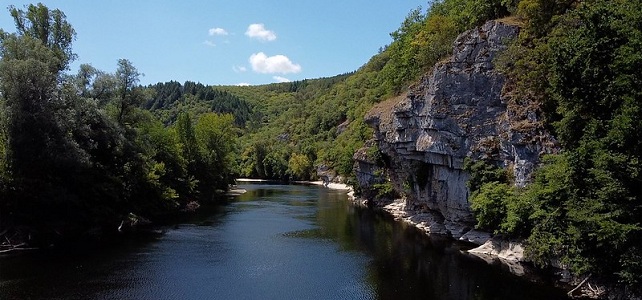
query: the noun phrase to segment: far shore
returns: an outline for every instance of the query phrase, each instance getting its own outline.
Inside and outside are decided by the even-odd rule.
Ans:
[[[295,183],[300,184],[307,184],[324,186],[330,189],[341,190],[352,190],[352,187],[346,184],[340,183],[328,183],[326,186],[323,181],[295,181]]]
[[[234,180],[238,182],[268,182],[272,180],[261,179],[243,178],[238,178]]]
[[[326,187],[331,189],[342,190],[352,190],[352,187],[346,184],[338,183],[329,183]],[[276,182],[276,180],[257,179],[247,178],[238,178],[234,180],[237,182]],[[298,184],[303,184],[316,185],[325,186],[323,181],[293,181],[293,183]]]
[[[324,186],[327,188],[335,190],[340,190],[347,191],[350,198],[354,198],[353,194],[353,190],[352,186],[346,184],[340,183],[330,183],[325,185],[323,181],[294,181],[291,183],[298,184],[302,184],[313,185]],[[276,182],[273,180],[260,179],[244,178],[238,178],[234,181],[239,182]]]

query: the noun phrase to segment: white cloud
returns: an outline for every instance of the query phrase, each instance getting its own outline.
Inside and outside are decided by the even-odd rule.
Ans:
[[[236,86],[250,86],[250,84],[248,83],[243,83],[245,82],[236,84]]]
[[[265,41],[272,41],[276,39],[277,38],[276,34],[272,31],[266,29],[264,24],[251,24],[245,33],[248,37],[253,38],[254,38]]]
[[[212,28],[208,30],[209,35],[212,36],[223,36],[228,35],[228,33],[225,29],[221,28]]]
[[[214,42],[207,40],[202,43],[204,44],[211,47],[215,47],[217,45]]]
[[[234,72],[239,73],[246,72],[247,70],[248,69],[244,66],[233,66],[232,68]]]
[[[273,76],[273,79],[280,83],[289,82],[291,82],[291,80],[287,78],[279,76]]]
[[[270,74],[277,73],[285,74],[290,73],[299,73],[302,69],[300,65],[294,63],[287,57],[283,55],[268,56],[262,52],[261,52],[250,55],[249,61],[251,65],[253,70],[258,73]]]

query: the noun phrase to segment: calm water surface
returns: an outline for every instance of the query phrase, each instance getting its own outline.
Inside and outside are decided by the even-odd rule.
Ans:
[[[461,253],[463,246],[440,239],[430,238],[379,213],[350,206],[344,192],[306,186],[249,184],[240,186],[249,192],[236,198],[228,205],[201,214],[156,236],[129,238],[115,245],[89,253],[44,253],[0,257],[0,299],[476,299],[564,299],[563,293],[542,283],[536,283],[511,275],[502,265],[491,265]]]

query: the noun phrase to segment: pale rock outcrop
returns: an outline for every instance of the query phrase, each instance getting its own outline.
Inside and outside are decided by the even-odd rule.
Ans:
[[[381,182],[382,169],[403,198],[383,208],[398,218],[414,224],[426,232],[443,234],[480,244],[491,242],[490,235],[473,231],[474,220],[468,199],[470,192],[466,184],[470,176],[464,169],[464,158],[485,159],[509,170],[513,173],[516,185],[523,186],[529,182],[531,173],[538,164],[542,154],[555,152],[555,140],[545,131],[538,118],[539,112],[537,105],[517,102],[507,89],[507,78],[494,68],[493,62],[498,53],[507,47],[507,42],[517,36],[519,28],[496,21],[490,21],[480,27],[463,33],[454,42],[452,56],[440,62],[417,84],[411,87],[405,95],[378,104],[366,115],[366,121],[375,131],[374,140],[383,157],[379,165],[362,155],[366,150],[360,150],[355,156],[355,168],[358,181],[362,189],[367,190],[376,182]]]
[[[525,267],[520,263],[525,261],[524,250],[523,244],[518,241],[511,241],[500,238],[491,238],[478,247],[467,251],[468,253],[491,263],[497,258],[502,262],[509,267],[511,273],[518,275],[522,275],[525,274]]]
[[[518,262],[523,261],[524,253],[524,249],[522,243],[515,241],[509,241],[501,239],[488,239],[485,243],[478,247],[474,249],[467,251],[470,253],[484,255],[488,255],[499,258],[506,261],[514,262]]]

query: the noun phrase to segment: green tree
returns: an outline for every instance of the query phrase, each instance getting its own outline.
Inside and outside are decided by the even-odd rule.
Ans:
[[[64,135],[57,123],[54,112],[57,106],[61,104],[61,99],[56,96],[57,85],[60,68],[60,60],[56,55],[55,51],[49,48],[39,39],[27,34],[32,34],[32,30],[24,30],[25,35],[10,34],[2,32],[0,36],[2,60],[0,64],[0,87],[5,106],[8,112],[7,129],[7,135],[9,139],[8,150],[10,157],[9,162],[13,175],[19,178],[38,178],[42,177],[39,169],[52,158],[50,151],[55,144],[63,143]],[[24,22],[20,18],[23,14],[18,14],[16,22]]]
[[[64,13],[58,9],[52,10],[40,3],[36,5],[30,5],[26,7],[26,11],[19,9],[14,6],[9,6],[10,13],[14,20],[16,27],[18,36],[27,36],[39,40],[43,46],[52,51],[57,61],[55,65],[56,70],[61,71],[67,69],[70,62],[74,60],[76,56],[72,51],[72,43],[75,38],[76,33],[72,26],[66,21],[66,17]]]
[[[77,126],[89,114],[83,102],[70,92],[61,73],[74,58],[70,47],[75,33],[62,13],[56,10],[51,11],[42,5],[30,5],[26,12],[15,8],[9,7],[18,29],[16,34],[0,33],[0,88],[3,104],[6,109],[6,136],[8,141],[5,154],[11,186],[2,198],[10,209],[13,223],[28,226],[45,237],[58,229],[61,233],[67,227],[76,227],[69,230],[76,230],[84,225],[90,224],[94,216],[77,211],[85,205],[81,199],[91,199],[89,175],[91,171],[90,150],[85,141],[77,139],[83,136],[85,127]],[[69,177],[78,178],[70,181]]]
[[[9,181],[10,177],[8,171],[8,139],[6,126],[7,124],[6,108],[4,106],[4,100],[0,98],[0,197],[6,198],[6,191]],[[0,200],[0,228],[4,228],[3,223],[4,212],[7,210],[6,205],[7,200]]]
[[[524,53],[513,66],[519,96],[538,100],[549,124],[564,148],[563,154],[545,160],[545,166],[538,171],[534,182],[519,198],[531,204],[533,213],[529,219],[533,226],[528,241],[527,253],[539,264],[545,265],[552,259],[559,259],[578,274],[589,272],[614,279],[618,277],[630,284],[640,283],[639,269],[634,252],[642,243],[640,232],[642,181],[640,170],[642,115],[640,84],[642,80],[642,57],[636,50],[642,43],[641,21],[642,1],[610,1],[596,0],[581,2],[524,0],[519,3],[519,14],[526,17],[527,27],[511,54]]]
[[[505,183],[501,183],[494,181],[482,185],[478,191],[472,195],[470,200],[472,209],[476,218],[478,228],[490,231],[495,231],[495,233],[500,233],[502,225],[506,220],[508,212],[507,211],[506,203],[515,201],[515,197],[513,189]]]
[[[292,177],[299,180],[308,180],[312,171],[313,167],[311,162],[306,155],[302,154],[298,154],[294,153],[290,158],[288,164],[288,170]]]
[[[490,182],[507,183],[508,181],[507,174],[505,170],[494,165],[491,162],[484,160],[473,161],[472,159],[466,158],[464,162],[464,170],[470,174],[470,178],[467,184],[468,188],[473,194],[480,190],[483,185]]]
[[[191,171],[193,174],[194,166],[200,159],[199,154],[199,149],[193,122],[191,117],[189,113],[183,113],[179,116],[175,125],[175,129],[177,133],[179,142],[184,156]]]
[[[141,89],[138,87],[139,77],[144,74],[138,72],[138,71],[128,59],[118,59],[118,67],[115,74],[116,86],[116,97],[115,101],[116,111],[116,117],[121,126],[127,122],[133,122],[130,119],[133,111],[137,109],[143,102],[144,97]]]
[[[259,139],[251,141],[251,144],[246,147],[241,156],[241,171],[243,176],[259,178],[270,178],[266,172],[266,168],[264,164],[265,157],[266,157],[269,150],[266,142]]]
[[[202,181],[203,189],[210,188],[221,190],[227,190],[229,184],[233,182],[232,176],[236,168],[234,157],[236,146],[236,131],[234,127],[234,116],[227,114],[221,115],[214,113],[209,113],[201,116],[195,126],[196,137],[200,149],[202,160],[202,166],[206,168]]]
[[[521,0],[518,5],[516,13],[527,22],[526,30],[529,35],[538,38],[547,35],[554,26],[556,21],[555,17],[563,14],[577,3],[577,1],[571,0]]]
[[[101,106],[105,104],[115,97],[117,82],[115,76],[99,70],[88,64],[81,64],[76,75],[71,78],[71,82],[73,82],[79,96],[85,98],[96,100]]]

